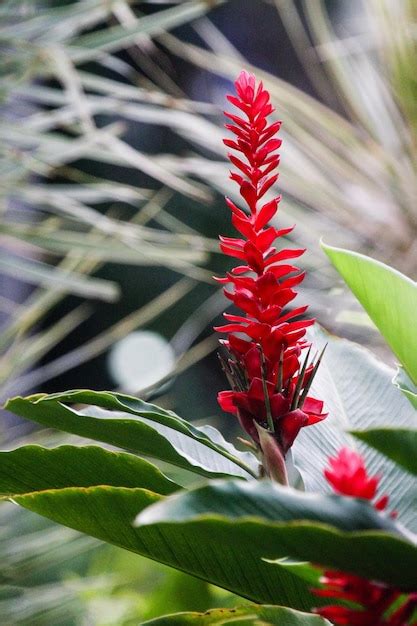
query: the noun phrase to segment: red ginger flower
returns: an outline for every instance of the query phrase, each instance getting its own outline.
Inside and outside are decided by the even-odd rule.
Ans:
[[[240,260],[241,264],[218,281],[232,288],[223,292],[243,313],[223,315],[230,323],[215,329],[229,335],[222,343],[228,351],[230,358],[222,363],[232,388],[219,394],[218,399],[223,410],[237,416],[243,428],[259,444],[259,426],[266,428],[273,434],[278,447],[278,454],[285,455],[302,427],[313,424],[325,418],[322,402],[306,395],[318,365],[308,364],[309,353],[301,364],[302,351],[309,346],[304,337],[308,326],[313,324],[314,320],[295,320],[309,308],[305,305],[288,311],[284,308],[297,296],[294,287],[302,282],[305,274],[288,262],[304,253],[304,249],[275,249],[275,240],[291,232],[293,227],[279,230],[267,224],[277,212],[280,196],[266,202],[264,196],[277,180],[278,174],[274,172],[279,162],[279,156],[276,152],[282,141],[276,138],[281,122],[268,123],[267,118],[274,110],[270,102],[270,96],[261,83],[257,84],[254,76],[242,71],[235,83],[237,96],[229,95],[228,100],[244,114],[224,113],[233,123],[225,126],[235,135],[235,139],[225,139],[224,144],[241,154],[242,158],[229,154],[229,159],[236,168],[229,177],[239,185],[241,197],[247,206],[247,213],[229,199],[225,199],[232,213],[232,223],[243,237],[220,237],[220,247],[224,253]],[[245,334],[249,339],[243,339],[234,333]]]
[[[337,625],[345,626],[417,626],[417,622],[409,622],[417,606],[417,593],[410,594],[402,604],[393,611],[388,611],[401,595],[400,591],[374,581],[369,581],[358,576],[328,569],[321,578],[324,588],[315,591],[316,595],[355,603],[357,608],[335,605],[321,607],[315,611]],[[343,448],[336,457],[329,459],[330,468],[324,472],[326,478],[336,492],[341,495],[373,500],[377,493],[379,477],[368,475],[362,456],[349,448]],[[372,505],[378,510],[384,510],[388,503],[388,495],[383,495]]]
[[[361,455],[356,452],[346,447],[341,449],[337,457],[329,458],[330,469],[325,469],[324,474],[327,480],[332,486],[335,492],[341,495],[356,497],[371,500],[376,496],[379,480],[377,476],[372,477],[368,475],[364,461]],[[384,494],[374,505],[377,510],[384,510],[388,503],[388,496]]]

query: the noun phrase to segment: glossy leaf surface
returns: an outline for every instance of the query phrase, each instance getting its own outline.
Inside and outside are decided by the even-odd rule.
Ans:
[[[417,300],[417,284],[412,280],[391,267],[364,255],[347,250],[326,245],[322,243],[322,248],[377,327],[407,372],[413,382],[417,385],[417,329],[416,322]]]
[[[340,569],[406,589],[415,588],[417,584],[417,549],[414,536],[410,536],[389,518],[378,513],[366,502],[350,498],[305,494],[267,482],[211,481],[209,485],[185,493],[181,492],[143,511],[135,521],[140,528],[154,528],[170,545],[186,541],[192,551],[199,550],[205,559],[216,553],[231,556],[240,550],[257,551],[263,558],[274,559],[286,556]]]
[[[97,392],[85,390],[69,392],[47,396],[41,394],[24,398],[17,397],[8,401],[6,408],[10,411],[44,425],[134,451],[207,476],[236,476],[248,478],[255,473],[256,459],[251,453],[240,452],[229,444],[227,449],[218,443],[203,430],[199,429],[170,411],[165,410],[132,397],[109,392]],[[69,405],[78,403],[91,405],[84,409],[78,410]],[[222,436],[218,433],[220,442]]]
[[[36,445],[29,445],[7,452],[0,452],[0,495],[12,497],[29,492],[60,489],[72,486],[85,488],[99,485],[118,486],[133,488],[141,487],[160,494],[166,495],[175,492],[179,487],[152,464],[131,454],[109,451],[97,446],[85,446],[81,447],[66,445],[51,449]]]
[[[220,536],[218,544],[214,535],[199,538],[200,543],[197,547],[181,525],[176,525],[173,534],[167,537],[154,527],[134,528],[133,521],[138,512],[161,499],[159,495],[146,489],[104,486],[90,487],[72,487],[29,492],[12,496],[14,501],[24,507],[59,523],[107,542],[166,564],[220,586],[257,602],[279,603],[303,610],[308,610],[319,601],[309,592],[309,584],[279,565],[262,561],[263,550],[239,539],[226,545]]]
[[[373,429],[365,431],[352,431],[353,435],[373,448],[377,450],[412,474],[417,475],[417,430],[406,429],[382,428],[380,429]]]
[[[380,493],[390,495],[390,509],[398,510],[400,521],[417,533],[417,483],[414,477],[386,457],[354,438],[349,431],[379,428],[399,428],[412,429],[416,427],[416,413],[409,401],[391,382],[394,372],[378,360],[371,352],[349,341],[336,338],[318,329],[308,335],[317,351],[327,343],[327,348],[312,387],[312,395],[323,400],[330,415],[322,423],[303,429],[299,434],[293,447],[294,461],[301,472],[307,491],[325,492],[331,489],[322,475],[330,457],[336,455],[342,447],[347,446],[357,450],[364,456],[368,470],[371,474],[380,476]]]

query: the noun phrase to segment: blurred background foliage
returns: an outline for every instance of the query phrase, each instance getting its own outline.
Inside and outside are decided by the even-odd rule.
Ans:
[[[225,271],[228,262],[218,254],[216,234],[232,232],[222,195],[237,196],[228,178],[221,113],[231,82],[243,66],[263,79],[284,123],[280,191],[283,195],[280,227],[297,223],[293,240],[309,249],[302,263],[309,273],[300,297],[327,328],[382,349],[367,319],[343,288],[319,250],[319,238],[369,253],[415,278],[417,273],[417,140],[416,3],[411,0],[328,0],[194,0],[176,1],[80,0],[76,1],[4,0],[0,7],[1,136],[0,227],[0,399],[34,390],[55,391],[74,387],[115,388],[149,397],[191,419],[217,418],[216,391],[224,385],[213,353],[216,343],[210,328],[226,304],[210,276]],[[202,610],[228,601],[219,590],[56,526],[10,505],[0,506],[0,554],[4,565],[0,609],[8,624],[129,625],[165,612],[186,609]],[[3,446],[13,447],[24,437],[52,445],[63,441],[50,433],[27,433],[25,425],[3,415],[1,431]]]

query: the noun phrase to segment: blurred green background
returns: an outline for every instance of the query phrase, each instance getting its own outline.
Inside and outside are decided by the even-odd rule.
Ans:
[[[226,304],[212,277],[231,266],[218,252],[217,235],[233,233],[223,196],[238,193],[228,179],[222,112],[234,79],[242,67],[256,73],[270,91],[278,119],[283,119],[281,175],[276,188],[284,195],[278,220],[281,227],[298,223],[291,240],[308,249],[302,261],[309,274],[299,295],[324,327],[368,345],[386,356],[377,334],[320,252],[319,239],[368,253],[417,278],[417,138],[416,3],[411,0],[328,0],[188,0],[175,2],[112,0],[46,1],[4,0],[0,7],[1,133],[0,312],[0,394],[2,401],[13,395],[80,387],[122,389],[171,408],[188,419],[208,420],[233,435],[236,425],[218,410],[215,393],[225,385],[215,355],[217,341],[211,329]],[[233,604],[233,596],[186,576],[59,527],[8,504],[0,505],[0,555],[3,567],[0,612],[4,624],[127,626],[169,611]],[[28,426],[3,412],[0,435],[4,449],[26,440],[51,445],[64,442],[63,435],[45,431],[29,432]]]

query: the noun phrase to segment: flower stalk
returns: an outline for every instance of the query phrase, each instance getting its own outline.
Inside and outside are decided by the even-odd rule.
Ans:
[[[304,254],[304,249],[277,248],[276,241],[291,233],[294,227],[279,229],[269,224],[278,211],[280,196],[267,198],[278,178],[279,150],[282,141],[276,136],[282,122],[267,120],[274,110],[270,101],[270,95],[261,82],[257,83],[253,75],[242,71],[235,83],[236,95],[229,95],[227,100],[238,109],[238,114],[225,112],[231,123],[225,125],[235,138],[224,140],[225,145],[234,151],[228,155],[233,167],[229,177],[238,185],[244,209],[226,197],[227,205],[231,211],[233,224],[240,236],[236,237],[220,236],[220,247],[225,254],[239,260],[239,265],[217,281],[225,285],[224,294],[240,312],[223,314],[228,323],[215,329],[227,336],[222,341],[227,356],[220,359],[232,390],[220,392],[218,399],[223,410],[235,415],[244,429],[262,452],[267,441],[270,458],[269,438],[260,438],[260,427],[273,437],[275,447],[283,459],[302,427],[314,424],[324,419],[323,402],[307,395],[321,359],[310,361],[310,344],[305,337],[307,329],[315,320],[303,318],[308,306],[287,308],[296,296],[295,287],[301,283],[305,275],[292,261]],[[269,475],[276,474],[268,461]]]

